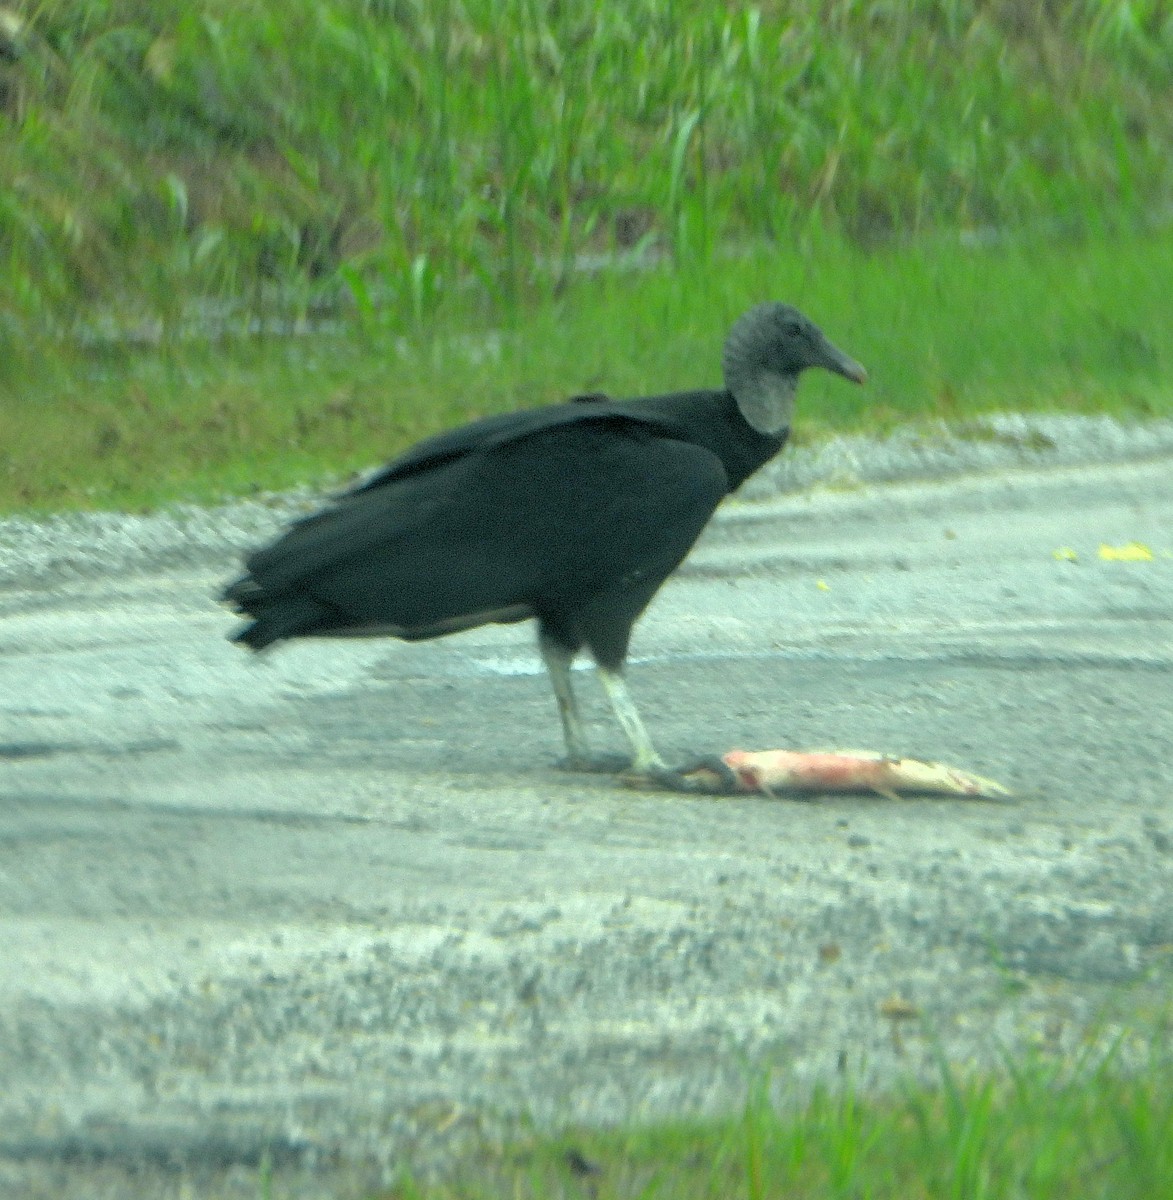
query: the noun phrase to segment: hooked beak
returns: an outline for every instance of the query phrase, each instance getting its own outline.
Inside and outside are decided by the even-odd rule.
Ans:
[[[823,343],[824,358],[822,364],[827,369],[861,385],[866,383],[868,377],[866,369],[859,363],[844,353],[824,338]]]

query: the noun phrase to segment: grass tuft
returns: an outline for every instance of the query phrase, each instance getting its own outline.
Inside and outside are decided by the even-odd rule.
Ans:
[[[460,1181],[432,1186],[405,1184],[379,1200],[480,1200],[508,1195],[516,1200],[648,1200],[652,1197],[703,1200],[982,1200],[1151,1200],[1169,1195],[1173,1171],[1173,1083],[1167,1061],[1127,1074],[1104,1060],[1072,1066],[1038,1057],[1019,1062],[1006,1074],[965,1076],[946,1066],[939,1087],[910,1084],[897,1094],[871,1100],[851,1091],[818,1091],[800,1106],[775,1101],[765,1078],[750,1088],[746,1109],[740,1117],[607,1131],[578,1131],[489,1152]]]

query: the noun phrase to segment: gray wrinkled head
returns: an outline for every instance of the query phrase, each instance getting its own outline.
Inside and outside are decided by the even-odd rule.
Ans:
[[[746,421],[761,433],[777,433],[790,424],[797,382],[802,371],[811,367],[822,367],[861,384],[868,378],[864,368],[829,342],[817,326],[792,306],[776,302],[768,302],[756,306],[739,318],[725,340],[722,363],[725,385],[735,398]]]

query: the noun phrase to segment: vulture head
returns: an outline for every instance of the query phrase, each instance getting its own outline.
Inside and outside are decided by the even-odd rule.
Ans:
[[[791,305],[769,302],[755,306],[736,321],[725,340],[722,363],[726,388],[734,397],[746,421],[760,432],[772,434],[779,432],[790,424],[796,387],[801,371],[811,367],[821,367],[862,385],[868,375],[861,365],[833,345],[816,325]]]

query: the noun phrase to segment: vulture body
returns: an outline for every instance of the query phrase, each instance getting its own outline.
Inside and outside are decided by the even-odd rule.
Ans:
[[[830,344],[815,326],[790,306],[766,303],[737,321],[724,346],[725,389],[688,391],[619,402],[595,395],[534,411],[488,417],[421,442],[322,511],[293,524],[278,540],[248,556],[245,576],[227,588],[223,597],[252,621],[233,637],[255,651],[287,638],[314,636],[391,636],[411,640],[434,638],[483,624],[537,619],[540,651],[552,678],[572,768],[592,765],[570,684],[570,664],[581,648],[589,651],[634,752],[633,770],[650,773],[663,768],[621,676],[632,626],[663,582],[688,553],[720,501],[781,449],[787,440],[795,384],[802,369],[818,365],[863,383],[864,369]]]

